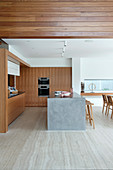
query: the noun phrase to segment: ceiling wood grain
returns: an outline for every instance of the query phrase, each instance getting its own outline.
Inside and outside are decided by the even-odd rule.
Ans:
[[[1,0],[0,3],[0,38],[113,38],[113,0]]]

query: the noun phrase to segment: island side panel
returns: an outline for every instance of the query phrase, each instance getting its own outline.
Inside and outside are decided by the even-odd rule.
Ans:
[[[49,98],[48,101],[48,107],[47,120],[47,124],[48,130],[85,130],[86,128],[85,111],[85,99],[83,98]]]

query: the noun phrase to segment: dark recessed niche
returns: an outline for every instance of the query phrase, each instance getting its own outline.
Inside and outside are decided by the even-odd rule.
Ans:
[[[13,87],[14,87],[14,75],[9,75],[8,73],[8,86]]]
[[[8,50],[9,50],[9,45],[7,43],[0,39],[0,48],[4,48]]]

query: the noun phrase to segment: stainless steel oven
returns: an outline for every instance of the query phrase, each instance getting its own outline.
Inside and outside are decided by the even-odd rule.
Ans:
[[[38,85],[44,85],[42,84],[49,85],[49,78],[45,77],[41,77],[39,78],[38,79]]]
[[[49,85],[38,85],[38,96],[43,97],[48,97],[49,95]]]

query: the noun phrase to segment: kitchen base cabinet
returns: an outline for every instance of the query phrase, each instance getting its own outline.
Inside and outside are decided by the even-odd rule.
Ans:
[[[25,108],[25,93],[21,93],[23,94],[20,94],[14,97],[8,99],[8,125],[16,119],[20,114],[24,112]]]

